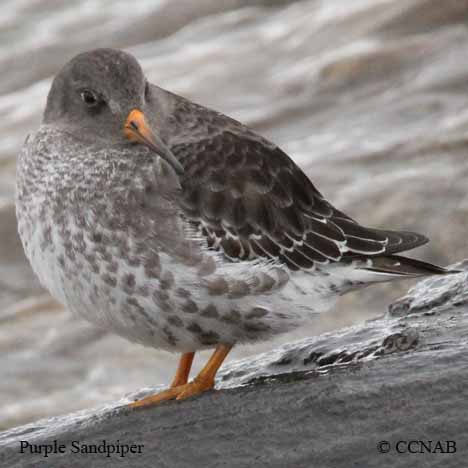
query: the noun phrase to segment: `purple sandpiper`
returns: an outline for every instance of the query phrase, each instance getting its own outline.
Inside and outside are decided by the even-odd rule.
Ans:
[[[100,49],[80,54],[67,63],[52,82],[41,127],[27,138],[18,159],[16,204],[19,232],[27,257],[43,285],[68,309],[94,324],[137,343],[182,354],[175,378],[169,390],[132,403],[132,407],[151,405],[170,399],[183,399],[213,388],[217,369],[235,344],[260,342],[301,326],[311,317],[330,308],[338,295],[376,282],[449,272],[443,268],[395,254],[425,244],[429,239],[417,233],[376,229],[363,226],[329,204],[297,165],[280,148],[237,121],[149,83],[134,56],[114,49]],[[195,351],[215,347],[212,357],[194,380],[187,382]]]

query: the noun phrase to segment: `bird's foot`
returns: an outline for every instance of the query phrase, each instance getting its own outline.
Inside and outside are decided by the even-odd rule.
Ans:
[[[214,388],[214,380],[196,379],[189,383],[183,385],[175,386],[154,395],[151,395],[142,399],[129,404],[128,407],[133,408],[138,408],[157,405],[162,402],[174,399],[181,400],[195,396]]]

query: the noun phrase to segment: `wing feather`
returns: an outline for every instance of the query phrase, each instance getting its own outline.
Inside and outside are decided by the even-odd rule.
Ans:
[[[378,230],[362,226],[332,206],[321,194],[301,170],[282,150],[235,121],[212,111],[197,107],[198,112],[209,113],[209,120],[216,123],[214,131],[207,131],[198,138],[181,139],[170,148],[186,169],[181,179],[182,191],[181,206],[187,219],[198,228],[211,248],[220,250],[233,261],[259,257],[274,259],[282,262],[293,270],[311,270],[317,264],[341,261],[353,256],[374,256],[399,252],[428,242],[425,237],[415,233]]]

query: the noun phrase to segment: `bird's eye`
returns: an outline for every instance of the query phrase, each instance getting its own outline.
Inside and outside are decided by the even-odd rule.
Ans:
[[[94,92],[93,92],[89,90],[84,90],[80,91],[80,96],[83,102],[89,107],[95,107],[99,104],[100,100],[99,99]]]

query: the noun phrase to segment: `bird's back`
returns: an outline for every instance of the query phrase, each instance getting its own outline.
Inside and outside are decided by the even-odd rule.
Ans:
[[[265,258],[281,262],[291,271],[312,271],[318,267],[323,270],[328,265],[367,262],[367,268],[375,260],[381,273],[386,270],[384,258],[415,248],[428,242],[427,237],[418,233],[365,227],[337,209],[323,197],[311,181],[285,152],[241,123],[218,112],[192,102],[156,87],[155,92],[164,95],[163,99],[170,103],[170,120],[167,125],[171,130],[166,136],[173,152],[186,170],[181,177],[182,195],[182,207],[185,215],[205,239],[209,247],[220,251],[231,261]],[[420,263],[419,271],[413,260],[408,270],[409,275],[419,274],[442,273],[444,269]],[[389,277],[395,272],[395,261],[391,259],[387,262]],[[398,278],[404,274],[404,267],[399,268]]]

